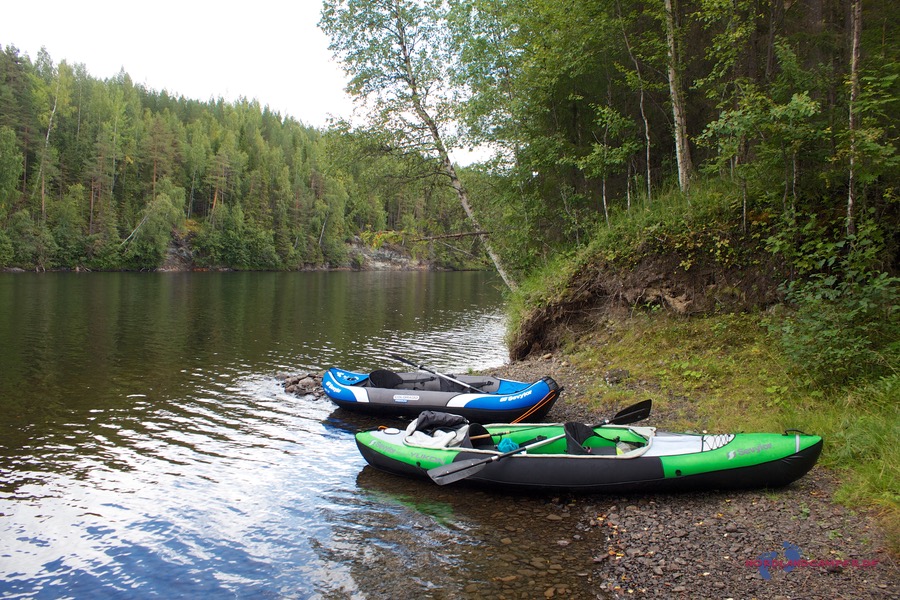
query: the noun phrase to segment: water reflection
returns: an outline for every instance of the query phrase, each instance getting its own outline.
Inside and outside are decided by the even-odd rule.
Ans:
[[[322,499],[335,490],[346,495],[346,484],[363,466],[350,440],[327,424],[332,407],[284,395],[274,380],[244,381],[212,410],[210,398],[157,409],[149,414],[114,413],[94,416],[105,424],[101,434],[94,432],[92,423],[62,423],[69,444],[47,439],[3,477],[2,515],[6,549],[0,561],[5,577],[0,589],[4,597],[36,595],[110,597],[142,595],[175,597],[253,594],[255,589],[272,591],[272,583],[301,564],[307,573],[341,569],[325,564],[316,556],[316,545],[329,538],[331,523],[321,519]],[[296,580],[284,585],[313,589],[317,578]]]
[[[455,598],[475,594],[523,593],[523,586],[543,586],[548,576],[525,564],[541,552],[516,528],[547,508],[547,499],[518,499],[445,489],[370,471],[355,448],[354,432],[390,422],[337,410],[330,402],[285,394],[274,374],[338,365],[363,369],[382,366],[386,353],[402,354],[449,372],[491,366],[504,362],[502,297],[494,279],[483,274],[129,274],[0,276],[0,409],[6,417],[0,424],[0,597],[184,598],[193,597],[388,598],[407,597]],[[537,575],[525,577],[517,572],[530,567]]]
[[[378,591],[371,598],[398,597],[398,581],[414,586],[413,593],[405,597],[452,598],[542,598],[548,592],[579,598],[603,598],[592,579],[592,566],[598,549],[586,533],[572,537],[553,525],[559,521],[578,521],[589,507],[583,507],[574,499],[542,494],[513,495],[455,486],[443,488],[377,471],[367,466],[357,477],[357,487],[369,493],[361,501],[362,509],[353,526],[337,525],[334,535],[346,541],[347,554],[342,561],[350,565],[356,583]]]

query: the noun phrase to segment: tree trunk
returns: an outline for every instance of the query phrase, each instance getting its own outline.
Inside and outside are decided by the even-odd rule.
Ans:
[[[92,182],[90,191],[89,206],[89,223],[88,234],[89,236],[93,234],[94,205],[94,202],[96,190],[96,182]]]
[[[634,64],[639,88],[639,106],[643,124],[645,148],[645,170],[647,202],[652,204],[651,179],[651,142],[649,121],[645,109],[645,90],[639,60],[634,56],[624,23],[622,20],[621,7],[617,1],[616,7],[622,28],[622,32],[626,48],[630,58]],[[628,205],[630,211],[630,192]]]
[[[690,179],[693,169],[688,141],[684,99],[679,71],[679,62],[680,58],[676,36],[677,28],[674,0],[665,0],[666,24],[666,32],[668,51],[668,75],[673,115],[674,132],[676,149],[676,158],[678,167],[679,183],[681,191],[687,194],[690,184]]]
[[[398,42],[402,58],[407,83],[410,89],[413,110],[428,130],[434,148],[437,152],[444,172],[450,180],[451,187],[455,190],[462,206],[475,231],[483,231],[470,205],[467,191],[460,180],[451,161],[436,122],[423,105],[418,86],[418,80],[412,65],[412,52],[408,45],[403,25],[398,18],[397,27]],[[518,285],[509,275],[504,268],[501,260],[486,237],[482,236],[481,240],[498,273],[509,289],[516,290]]]
[[[55,113],[57,109],[61,80],[61,76],[57,74],[57,86],[52,109],[48,120],[48,124],[43,152],[41,156],[41,161],[39,167],[39,179],[41,187],[41,213],[42,221],[46,220],[46,184],[45,167],[50,145],[50,139]]]
[[[483,231],[472,209],[469,201],[467,192],[462,183],[459,179],[446,151],[441,144],[441,159],[445,170],[449,178],[452,186],[458,195],[460,202],[468,217],[473,227],[477,231]],[[481,240],[498,273],[509,289],[516,290],[518,286],[516,282],[510,277],[504,268],[500,258],[493,249],[489,241],[483,236]]]
[[[855,199],[856,135],[857,124],[856,104],[859,93],[859,69],[862,20],[862,0],[852,0],[851,5],[851,48],[849,118],[850,149],[849,158],[849,172],[846,226],[848,235],[855,233]]]

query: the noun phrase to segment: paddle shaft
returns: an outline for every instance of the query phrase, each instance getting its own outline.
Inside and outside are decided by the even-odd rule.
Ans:
[[[439,485],[443,485],[464,479],[480,471],[488,464],[529,449],[542,446],[566,437],[566,433],[522,446],[504,453],[497,454],[485,459],[471,459],[451,463],[427,470],[427,473],[432,480]],[[610,419],[605,420],[604,424],[629,424],[649,417],[652,404],[651,400],[645,400],[620,411]],[[486,435],[491,438],[491,433]],[[482,435],[478,437],[486,437]]]
[[[649,416],[652,404],[650,400],[645,400],[624,409],[611,418],[603,421],[600,426],[612,424],[617,425],[633,423],[645,419]],[[507,430],[499,432],[476,435],[469,438],[474,440],[511,434],[514,430]],[[537,425],[523,429],[515,430],[516,431],[524,431],[532,429],[538,429],[547,425]]]
[[[420,364],[415,363],[402,357],[392,354],[391,357],[399,361],[424,371],[431,373],[448,381],[455,383],[475,392],[480,394],[485,392],[464,382],[447,375],[438,372]]]
[[[549,444],[565,437],[566,433],[522,446],[513,450],[482,459],[472,459],[448,464],[428,470],[429,477],[439,485],[445,485],[471,476],[484,468],[489,464],[518,453]]]

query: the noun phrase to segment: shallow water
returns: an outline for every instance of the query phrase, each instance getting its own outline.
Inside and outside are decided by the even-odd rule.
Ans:
[[[353,432],[394,421],[356,416],[325,401],[285,394],[276,374],[319,371],[333,365],[363,370],[384,366],[387,353],[398,353],[446,372],[497,366],[506,360],[500,280],[482,273],[373,273],[227,274],[0,274],[0,484],[0,596],[7,598],[123,598],[232,597],[277,598],[532,597],[557,584],[580,598],[590,594],[589,574],[583,571],[593,549],[568,547],[545,518],[564,509],[541,497],[519,498],[392,477],[367,467],[355,447]]]

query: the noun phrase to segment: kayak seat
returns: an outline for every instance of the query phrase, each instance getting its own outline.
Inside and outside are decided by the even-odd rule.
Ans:
[[[461,447],[467,448],[490,449],[495,449],[493,439],[486,428],[482,425],[477,423],[470,423],[467,434],[460,444]]]
[[[577,422],[569,422],[564,424],[567,454],[578,455],[617,455],[616,440],[611,440],[599,435],[590,426]]]
[[[469,424],[467,419],[462,416],[434,411],[423,411],[407,427],[404,443],[415,446],[434,448],[452,447],[461,446],[468,437]]]
[[[395,389],[404,383],[403,378],[395,372],[383,369],[379,369],[369,373],[369,380],[372,386],[376,388]]]
[[[411,385],[413,390],[417,384],[423,384],[434,380],[436,377],[426,377],[410,379],[405,379],[401,376],[393,371],[383,369],[379,369],[369,373],[369,381],[372,387],[386,389],[396,389],[406,385]]]
[[[472,392],[472,390],[466,387],[443,378],[440,378],[440,391],[445,392],[453,392],[457,393],[466,392]],[[467,382],[469,386],[480,389],[490,384],[490,381],[477,381],[472,383]],[[450,375],[450,377],[457,378],[457,375]]]

